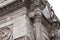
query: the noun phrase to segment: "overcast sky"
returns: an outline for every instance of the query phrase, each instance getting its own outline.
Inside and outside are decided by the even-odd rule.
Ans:
[[[56,15],[59,19],[60,21],[60,0],[48,0],[48,2],[52,5]]]

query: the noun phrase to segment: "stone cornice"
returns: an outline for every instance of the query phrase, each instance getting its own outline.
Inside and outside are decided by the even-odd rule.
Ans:
[[[0,8],[0,16],[7,13],[10,13],[22,7],[23,5],[24,7],[24,3],[23,3],[19,1],[16,1],[12,3],[7,5],[2,8]]]

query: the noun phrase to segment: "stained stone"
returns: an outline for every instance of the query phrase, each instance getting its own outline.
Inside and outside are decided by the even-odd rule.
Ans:
[[[2,4],[6,1],[7,1],[9,0],[2,1],[4,0],[0,1],[0,4],[1,5],[0,9],[0,40],[60,40],[60,24],[59,20],[55,14],[48,1],[46,0],[13,0],[15,1],[12,0],[12,3],[10,3],[2,5],[1,4]]]

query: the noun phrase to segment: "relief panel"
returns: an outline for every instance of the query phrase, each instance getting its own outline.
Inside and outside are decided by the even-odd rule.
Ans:
[[[13,35],[12,34],[13,30],[12,32],[13,27],[12,29],[11,25],[3,27],[0,29],[0,40],[13,40]]]

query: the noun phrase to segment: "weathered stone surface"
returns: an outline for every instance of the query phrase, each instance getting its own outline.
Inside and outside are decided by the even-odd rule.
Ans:
[[[0,40],[55,40],[53,39],[57,40],[60,40],[60,28],[59,30],[60,26],[60,21],[59,23],[58,19],[55,14],[53,10],[50,6],[50,5],[47,0],[23,0],[19,1],[21,0],[16,0],[16,1],[10,4],[3,6],[5,7],[0,8],[1,12],[0,10],[1,15],[0,13],[1,17],[0,15]]]

